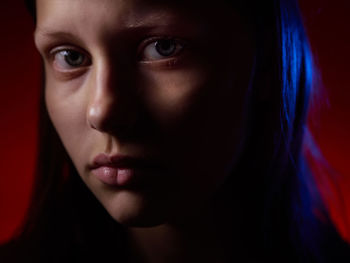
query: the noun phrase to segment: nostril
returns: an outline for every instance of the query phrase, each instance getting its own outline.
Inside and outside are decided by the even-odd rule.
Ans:
[[[95,88],[95,92],[90,95],[91,97],[86,109],[86,125],[95,130],[106,133],[110,133],[117,136],[123,136],[131,132],[136,124],[140,109],[140,102],[137,96],[130,90],[124,91],[126,90],[120,88],[112,90],[113,89],[106,85]]]
[[[88,109],[87,123],[89,127],[95,130],[112,134],[121,137],[127,136],[134,132],[133,130],[135,127],[138,117],[135,109],[126,110],[118,109],[118,107],[108,108],[103,108],[97,105],[98,106],[91,106],[89,110]]]
[[[97,125],[95,125],[89,121],[89,126],[93,129],[97,129],[95,130],[99,129],[95,126]]]
[[[100,110],[96,107],[91,107],[88,112],[88,116],[87,121],[89,126],[94,129],[98,130],[101,125],[98,123],[100,122],[99,119],[100,118],[99,115],[101,114]]]

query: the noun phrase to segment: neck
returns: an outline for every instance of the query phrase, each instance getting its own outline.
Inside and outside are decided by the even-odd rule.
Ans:
[[[246,237],[242,239],[242,232],[247,235],[244,225],[241,220],[236,220],[240,215],[240,210],[232,203],[232,199],[222,196],[215,201],[211,206],[193,216],[184,223],[170,222],[160,225],[152,227],[138,228],[129,228],[128,231],[131,263],[146,263],[201,262],[205,263],[207,262],[216,263],[233,262],[238,259],[244,257],[246,262],[256,262],[245,255],[243,247],[248,247],[251,251],[256,244],[245,244]],[[251,236],[249,240],[255,239]]]

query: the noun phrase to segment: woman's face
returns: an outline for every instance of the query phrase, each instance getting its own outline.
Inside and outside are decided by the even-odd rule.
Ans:
[[[234,9],[219,1],[214,6],[194,1],[190,3],[180,1],[176,4],[163,1],[131,0],[37,0],[37,26],[35,34],[36,44],[44,59],[46,79],[46,104],[51,119],[81,178],[114,219],[125,225],[134,226],[154,225],[184,219],[205,206],[227,177],[239,153],[245,124],[244,117],[244,107],[253,62],[254,52],[252,31]]]

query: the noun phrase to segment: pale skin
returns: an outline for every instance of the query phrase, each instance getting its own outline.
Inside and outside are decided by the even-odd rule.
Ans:
[[[219,3],[214,7],[196,3],[173,6],[161,1],[126,0],[37,0],[37,25],[35,33],[35,43],[44,60],[46,77],[46,104],[51,119],[66,149],[82,179],[112,217],[127,228],[133,261],[150,263],[165,262],[227,262],[233,259],[231,245],[240,238],[232,224],[237,216],[231,213],[232,204],[223,198],[213,199],[220,191],[241,150],[245,125],[244,110],[254,59],[254,49],[252,31],[234,9]],[[165,166],[164,172],[150,175],[145,173],[136,187],[108,187],[93,175],[88,167],[98,153],[117,154],[151,159]],[[165,55],[154,48],[154,42],[168,39],[175,50]]]

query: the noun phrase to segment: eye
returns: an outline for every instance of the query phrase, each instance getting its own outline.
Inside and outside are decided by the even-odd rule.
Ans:
[[[91,62],[87,55],[83,53],[73,49],[61,49],[63,50],[54,51],[54,65],[60,70],[71,70],[76,68],[83,67],[87,66],[91,64]]]
[[[178,40],[174,39],[170,39],[164,38],[165,39],[160,39],[150,42],[145,46],[140,55],[140,60],[143,61],[151,61],[165,59],[178,55],[183,49],[185,45],[184,43]]]

